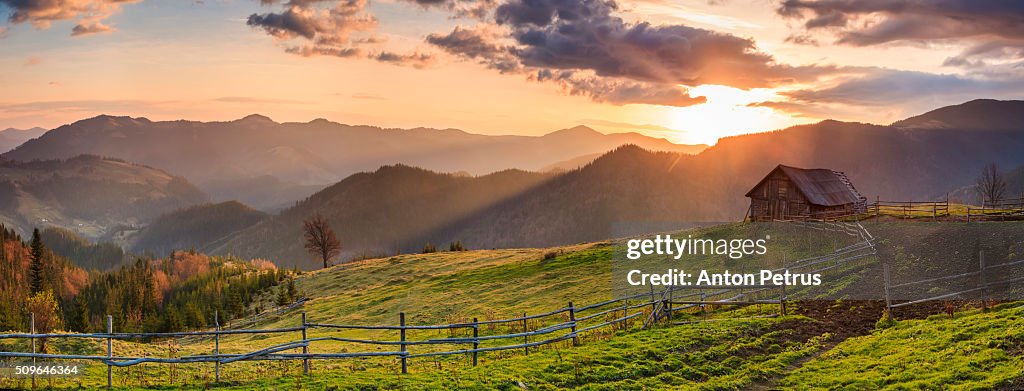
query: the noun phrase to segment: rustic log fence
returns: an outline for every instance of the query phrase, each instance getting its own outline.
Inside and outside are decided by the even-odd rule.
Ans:
[[[1000,220],[1019,220],[1024,218],[1024,192],[1016,198],[982,202],[984,203],[980,208],[976,207],[967,207],[967,221],[991,220],[995,219]]]
[[[873,217],[877,219],[883,215],[905,219],[913,219],[930,218],[934,221],[951,216],[948,196],[944,201],[884,201],[877,197],[874,203],[867,203],[866,217]]]
[[[401,365],[401,373],[408,373],[409,360],[429,357],[469,355],[474,366],[478,364],[480,353],[522,349],[525,355],[531,349],[571,340],[572,345],[579,345],[582,334],[603,329],[619,330],[628,328],[631,321],[648,314],[642,327],[651,327],[666,318],[671,324],[675,312],[696,308],[705,314],[709,306],[771,304],[780,306],[780,314],[786,314],[787,286],[754,285],[696,286],[671,286],[661,290],[642,293],[577,307],[571,301],[564,307],[547,312],[504,319],[479,320],[474,317],[472,322],[429,325],[407,325],[405,312],[398,313],[398,325],[369,325],[337,324],[309,321],[302,311],[299,326],[264,329],[230,329],[220,327],[219,315],[214,314],[214,329],[201,331],[153,333],[141,332],[114,332],[112,318],[108,315],[106,333],[36,333],[34,322],[29,325],[29,333],[0,334],[0,339],[29,339],[32,352],[0,352],[0,358],[93,361],[107,365],[107,387],[113,386],[113,367],[127,367],[148,363],[171,364],[214,363],[216,381],[220,381],[220,366],[241,361],[262,361],[301,360],[303,373],[309,374],[311,360],[331,360],[374,357],[397,358]],[[874,239],[859,223],[821,222],[799,222],[809,228],[838,232],[861,238],[860,242],[825,255],[803,259],[773,270],[774,272],[812,270],[807,273],[823,272],[875,254]],[[163,340],[211,337],[214,342],[213,353],[176,357],[115,356],[113,340]],[[286,334],[299,334],[300,339],[266,347],[245,353],[222,353],[220,347],[221,336]],[[88,339],[106,341],[105,354],[52,354],[36,352],[35,345],[36,339]],[[333,342],[393,347],[392,351],[317,353],[310,352],[313,345],[322,342]],[[335,332],[358,330],[398,333],[397,340],[346,337],[333,335],[310,337],[308,332],[313,329]],[[408,338],[408,332],[419,330],[470,330],[473,337],[458,337],[415,339]],[[521,325],[521,331],[490,335],[480,335],[482,325]],[[558,322],[530,329],[527,322],[558,317]],[[456,347],[449,350],[416,352],[409,349],[437,345]],[[483,342],[515,340],[511,345],[481,346]],[[778,298],[764,293],[779,290]],[[305,300],[287,307],[295,308]]]

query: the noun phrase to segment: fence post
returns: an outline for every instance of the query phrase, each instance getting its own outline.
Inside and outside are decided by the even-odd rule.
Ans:
[[[303,362],[303,370],[304,374],[308,375],[309,373],[308,343],[307,336],[307,327],[306,314],[304,311],[301,313],[302,329],[302,338],[304,342],[303,351],[303,355],[308,357],[304,357]]]
[[[988,307],[987,282],[985,271],[986,267],[985,262],[984,250],[979,250],[979,286],[981,289],[983,310],[987,311]]]
[[[654,313],[658,310],[657,309],[655,294],[653,284],[649,285],[650,289],[651,301],[651,309],[652,325],[658,321],[658,315]]]
[[[478,362],[478,354],[477,349],[479,349],[479,342],[478,338],[479,338],[478,318],[474,317],[473,320],[473,337],[474,341],[473,346],[473,367],[477,366]]]
[[[887,320],[892,321],[893,319],[893,309],[891,304],[890,287],[891,282],[890,271],[890,267],[888,262],[883,263],[884,283],[884,290],[887,316]]]
[[[880,217],[880,196],[876,195],[875,210],[875,215],[876,221],[878,221]]]
[[[405,327],[406,323],[405,319],[405,315],[404,311],[399,313],[400,335],[400,343],[401,361],[401,365],[402,373],[404,374],[408,373],[407,369],[406,344],[406,331]]]
[[[622,311],[623,311],[622,318],[624,318],[627,316],[629,304],[628,306],[628,300],[624,300],[623,302],[623,306]],[[625,331],[627,323],[627,319],[622,319],[619,323],[620,323],[620,328]]]
[[[786,316],[787,312],[786,306],[787,292],[786,288],[787,286],[785,279],[784,279],[781,286],[780,307],[781,316],[784,317]],[[788,272],[788,268],[786,271]]]
[[[112,336],[113,332],[112,323],[112,316],[108,314],[107,317],[107,355],[108,359],[107,368],[107,389],[112,388],[112,366],[110,362],[112,359]]]
[[[219,318],[219,311],[215,310],[214,318],[215,324],[215,332],[214,336],[215,342],[215,355],[218,356],[215,362],[215,382],[219,383],[220,367],[220,363],[219,334],[220,329]]]
[[[523,314],[522,325],[524,335],[523,337],[523,341],[524,345],[528,345],[528,338],[527,331],[528,325],[526,317],[527,317],[527,313],[525,311]],[[529,354],[529,348],[528,346],[524,346],[524,354],[527,355]]]
[[[30,334],[32,334],[31,341],[31,346],[33,357],[32,356],[33,367],[35,367],[37,360],[35,356],[37,352],[36,347],[36,340],[34,336],[36,332],[35,323],[35,318],[34,313],[30,313]],[[32,372],[31,384],[32,382],[32,389],[36,389],[36,382],[35,369]],[[0,251],[4,251],[1,248]]]
[[[669,324],[672,322],[672,302],[673,298],[674,286],[670,285],[669,287],[668,298],[667,302],[664,305],[666,309],[666,313]]]
[[[573,345],[578,347],[579,343],[579,339],[577,334],[577,329],[574,303],[570,301],[568,304],[570,322],[572,323],[571,328],[571,332],[573,335]]]

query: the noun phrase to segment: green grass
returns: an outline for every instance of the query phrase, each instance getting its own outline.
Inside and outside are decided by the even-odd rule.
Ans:
[[[891,385],[897,388],[935,388],[942,383],[984,388],[1012,379],[1013,367],[1020,373],[1021,309],[1003,308],[996,312],[959,314],[955,320],[900,321],[894,327],[849,340],[827,352],[837,341],[820,327],[801,327],[814,320],[791,316],[786,318],[733,320],[638,330],[639,320],[627,329],[586,335],[578,348],[564,341],[523,355],[521,350],[481,353],[479,367],[472,367],[469,355],[410,360],[410,374],[401,375],[396,358],[373,358],[313,361],[312,377],[302,376],[300,362],[247,362],[222,365],[222,387],[229,389],[520,389],[520,384],[531,389],[693,389],[726,390],[757,388],[826,389],[832,388],[869,389]],[[436,324],[515,317],[563,308],[570,300],[579,306],[613,298],[611,281],[613,249],[610,243],[595,243],[551,249],[519,249],[413,254],[355,262],[300,275],[297,286],[310,299],[303,308],[310,322],[374,325],[398,324],[398,313],[405,312],[409,324]],[[166,365],[147,364],[114,370],[115,385],[125,389],[197,389],[213,386],[213,364]],[[818,254],[849,244],[851,238],[816,232],[811,235],[785,235],[774,232],[768,265]],[[207,354],[214,350],[211,338],[172,344],[115,342],[115,354],[157,356]],[[271,335],[222,337],[220,346],[223,353],[243,353],[301,338],[298,332]],[[764,226],[732,224],[693,231],[695,237],[757,237]],[[106,367],[92,362],[83,378],[52,382],[58,388],[95,388],[106,384]],[[53,341],[49,345],[55,352],[104,354],[104,341]],[[313,344],[311,352],[395,351],[396,346],[372,346],[333,342]],[[310,338],[327,335],[396,341],[397,331],[310,331]],[[260,323],[258,329],[298,326],[298,311]],[[449,330],[427,331],[409,331],[410,341],[449,336]],[[778,309],[753,307],[730,311],[720,316],[755,316]],[[519,332],[518,324],[481,328],[481,336]],[[852,273],[832,284],[835,291],[855,282],[862,270],[847,270]],[[687,267],[733,266],[728,259],[707,259]],[[529,324],[533,328],[568,320],[556,316]],[[413,353],[440,349],[451,350],[453,346],[413,346]],[[931,225],[914,242],[931,237],[948,242],[947,235],[931,235]],[[484,347],[520,343],[507,340],[484,343]],[[0,386],[26,387],[26,383],[0,382]],[[877,231],[903,232],[881,224]],[[274,294],[265,292],[260,300],[271,301]],[[550,260],[544,257],[551,250],[560,254]],[[697,318],[681,314],[675,320]],[[908,236],[892,234],[889,241]]]
[[[993,312],[959,313],[952,319],[945,315],[937,315],[925,320],[906,320],[897,322],[893,327],[878,330],[867,336],[850,338],[786,376],[781,384],[794,389],[830,389],[853,390],[876,389],[921,389],[986,390],[1007,385],[1024,374],[1024,308],[1006,305]]]

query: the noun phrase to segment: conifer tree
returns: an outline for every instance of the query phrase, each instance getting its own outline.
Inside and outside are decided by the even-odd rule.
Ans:
[[[31,244],[30,287],[30,294],[36,294],[42,292],[44,287],[43,272],[43,259],[45,248],[42,242],[39,230],[36,228],[33,233]]]

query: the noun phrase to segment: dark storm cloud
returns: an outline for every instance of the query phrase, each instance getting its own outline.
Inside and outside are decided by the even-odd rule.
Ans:
[[[752,39],[681,25],[652,25],[648,23],[628,23],[613,14],[617,9],[616,3],[609,1],[581,0],[512,0],[496,8],[495,19],[498,24],[508,27],[517,45],[512,53],[526,66],[559,69],[588,69],[600,76],[618,77],[647,82],[694,85],[705,84],[719,84],[742,88],[766,87],[801,81],[810,81],[825,73],[831,72],[834,68],[817,66],[795,67],[776,63],[772,56],[759,51]]]
[[[685,106],[702,103],[704,99],[691,97],[683,86],[718,84],[747,89],[813,81],[822,75],[836,72],[837,68],[829,66],[793,66],[777,63],[771,55],[759,51],[752,39],[681,25],[654,25],[647,23],[630,23],[615,15],[619,7],[612,1],[590,0],[508,0],[496,8],[491,22],[473,28],[457,27],[448,34],[431,34],[426,38],[427,42],[463,59],[475,61],[504,73],[525,73],[535,80],[558,83],[570,94],[588,96],[597,101],[618,104],[635,103]]]
[[[1024,1],[994,0],[787,0],[782,2],[777,11],[782,16],[803,20],[806,31],[820,30],[835,34],[838,43],[859,46],[875,45],[889,43],[953,43],[966,42],[970,45],[959,55],[948,60],[946,65],[977,65],[980,58],[1021,58],[1021,49],[1024,45]]]

